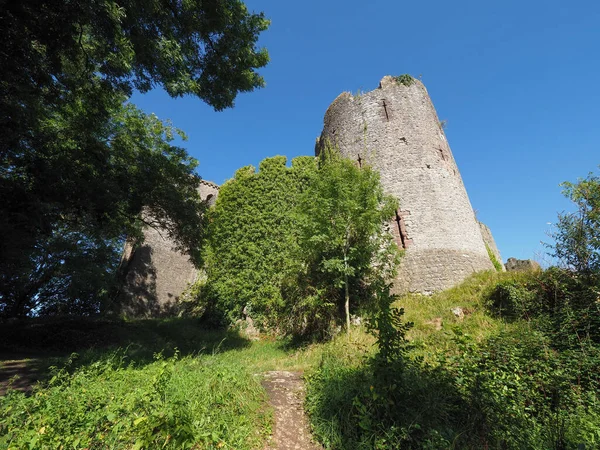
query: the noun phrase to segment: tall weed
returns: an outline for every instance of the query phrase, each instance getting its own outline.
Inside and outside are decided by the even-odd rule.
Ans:
[[[78,368],[72,374],[66,369],[57,370],[46,388],[38,386],[30,396],[14,391],[0,398],[0,448],[37,448],[41,449],[74,448],[144,449],[151,448],[215,448],[248,449],[255,448],[262,440],[261,432],[268,428],[268,416],[263,406],[263,391],[258,382],[245,367],[220,361],[219,355],[179,358],[178,354],[165,360],[159,353],[153,363],[137,368],[117,352],[110,358]]]

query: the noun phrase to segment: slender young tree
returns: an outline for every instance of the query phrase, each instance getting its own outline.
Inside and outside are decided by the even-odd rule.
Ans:
[[[397,200],[383,192],[378,173],[369,167],[358,167],[355,162],[341,157],[335,150],[328,148],[321,152],[319,168],[300,196],[297,211],[299,230],[300,248],[312,269],[324,275],[323,281],[336,288],[343,289],[345,323],[348,332],[350,327],[351,280],[364,280],[375,271],[384,276],[385,268],[394,267],[397,260],[398,250],[391,237],[384,229],[384,224],[392,218],[397,207]]]

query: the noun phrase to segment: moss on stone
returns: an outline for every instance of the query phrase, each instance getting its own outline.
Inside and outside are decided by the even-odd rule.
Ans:
[[[485,242],[485,246],[490,259],[493,265],[497,272],[502,272],[502,266],[500,262],[498,260],[488,244],[486,243]]]

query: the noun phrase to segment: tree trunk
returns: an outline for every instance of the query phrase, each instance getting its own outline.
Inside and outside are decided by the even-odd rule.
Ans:
[[[347,273],[344,274],[345,296],[345,307],[346,321],[346,325],[348,336],[350,332],[350,313],[349,304],[350,300],[349,296],[348,277]],[[345,264],[347,268],[347,261],[345,261]]]
[[[347,335],[349,340],[350,328],[350,311],[349,306],[350,300],[349,296],[348,275],[348,254],[350,238],[350,230],[348,226],[346,229],[345,245],[344,252],[344,276],[345,298],[345,303],[346,325]]]

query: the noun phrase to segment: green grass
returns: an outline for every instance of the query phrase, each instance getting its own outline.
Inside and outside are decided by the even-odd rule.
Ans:
[[[270,431],[271,419],[264,392],[254,364],[240,364],[239,355],[249,352],[244,358],[248,361],[260,361],[266,352],[286,354],[272,343],[252,347],[251,342],[232,332],[202,330],[198,321],[182,319],[125,322],[117,321],[97,321],[33,322],[12,328],[12,336],[5,328],[4,352],[20,350],[16,344],[24,341],[30,346],[28,354],[38,356],[35,361],[38,367],[58,366],[47,372],[48,376],[30,394],[14,391],[0,398],[0,448],[34,448],[38,449],[73,448],[214,448],[247,449],[259,448]],[[81,351],[65,357],[62,352],[75,349]],[[38,357],[48,351],[53,355],[49,358]]]
[[[549,448],[557,450],[598,447],[600,441],[597,388],[600,348],[588,343],[563,353],[553,348],[553,335],[546,335],[531,320],[504,320],[488,312],[490,295],[499,282],[536,285],[537,281],[528,273],[489,272],[474,274],[459,286],[431,296],[407,295],[397,300],[393,306],[405,308],[405,320],[415,323],[407,335],[410,345],[404,356],[385,364],[380,360],[368,359],[377,350],[356,344],[356,337],[344,346],[339,341],[323,346],[321,363],[308,373],[306,406],[315,435],[327,449],[414,449]],[[465,317],[457,317],[451,310],[461,307]]]
[[[247,367],[224,360],[221,354],[167,359],[157,356],[156,361],[140,367],[130,362],[123,352],[115,352],[94,363],[79,367],[72,374],[65,370],[57,372],[46,387],[38,386],[30,396],[14,391],[0,399],[0,448],[112,448],[215,448],[250,449],[259,447],[270,427],[269,411],[264,407],[264,393],[257,378]]]
[[[73,448],[100,448],[123,449],[138,448],[261,449],[271,431],[272,419],[260,375],[269,370],[305,371],[319,364],[326,346],[315,344],[299,347],[272,338],[251,342],[234,332],[204,330],[198,321],[190,319],[130,321],[73,320],[65,321],[34,321],[0,330],[3,354],[32,357],[31,361],[47,377],[30,393],[13,391],[0,398],[0,448],[34,448],[38,449]],[[348,347],[345,334],[342,340],[338,339],[330,346]],[[364,334],[358,333],[359,339],[365,339]]]
[[[518,280],[525,279],[529,274],[514,272],[497,272],[487,271],[474,274],[459,285],[431,296],[425,296],[417,294],[404,295],[394,305],[405,309],[405,320],[414,323],[414,327],[410,330],[407,337],[416,348],[416,355],[427,357],[432,351],[443,352],[456,348],[453,330],[458,329],[470,336],[477,342],[513,326],[498,318],[492,317],[487,310],[483,300],[496,283],[503,280]],[[458,317],[451,311],[456,307],[462,308],[465,313],[463,318]],[[436,330],[435,319],[441,319],[441,330]]]
[[[492,251],[490,247],[486,242],[485,245],[489,258],[497,272],[501,272],[503,271],[503,267],[501,263],[498,260],[496,256]]]

